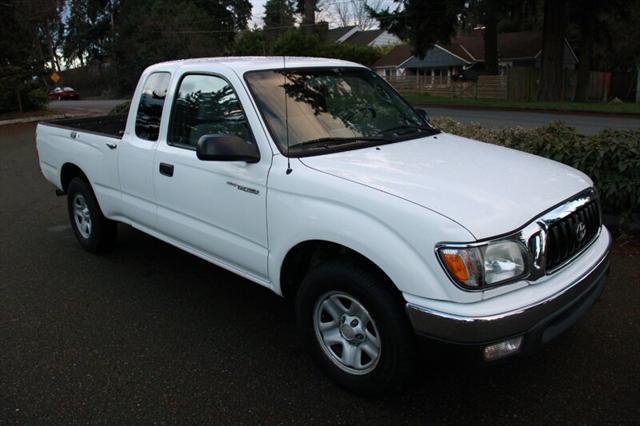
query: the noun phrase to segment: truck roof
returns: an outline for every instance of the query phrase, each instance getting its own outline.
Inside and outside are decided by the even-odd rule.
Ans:
[[[159,63],[148,67],[147,71],[173,70],[180,68],[197,68],[201,70],[206,69],[207,65],[216,66],[223,65],[233,70],[239,74],[249,71],[269,69],[279,69],[283,67],[283,56],[242,56],[230,57],[218,57],[183,59]],[[339,66],[364,67],[361,65],[353,62],[336,59],[312,57],[302,57],[286,56],[286,68],[309,67],[335,67]]]

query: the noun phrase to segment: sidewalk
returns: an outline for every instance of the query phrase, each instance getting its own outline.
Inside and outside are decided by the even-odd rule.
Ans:
[[[53,120],[72,117],[72,115],[66,114],[47,114],[40,111],[35,111],[32,115],[28,115],[23,117],[7,119],[0,119],[0,126],[35,122],[49,120]]]
[[[78,101],[53,101],[48,104],[48,109],[21,113],[13,112],[15,113],[0,114],[0,126],[6,125],[26,123],[48,120],[53,120],[65,118],[73,118],[102,115],[108,114],[113,108],[113,107],[126,101],[127,100],[82,100]]]

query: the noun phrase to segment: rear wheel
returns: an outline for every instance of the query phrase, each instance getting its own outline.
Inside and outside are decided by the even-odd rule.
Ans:
[[[117,223],[104,217],[93,192],[89,184],[85,181],[79,178],[73,178],[67,189],[67,193],[68,209],[71,225],[78,240],[84,249],[95,254],[111,246],[115,240],[117,233]]]
[[[354,263],[339,261],[330,261],[311,271],[303,281],[297,295],[296,306],[298,321],[306,345],[318,363],[333,380],[352,391],[362,394],[374,394],[400,390],[410,378],[414,365],[416,352],[413,334],[403,309],[402,299],[380,275]]]

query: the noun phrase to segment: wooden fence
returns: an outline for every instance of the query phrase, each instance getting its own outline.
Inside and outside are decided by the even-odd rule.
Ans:
[[[440,82],[440,79],[432,80],[430,75],[422,76],[386,77],[390,84],[399,92],[403,94],[427,94],[432,96],[460,98],[472,98],[477,99],[482,98],[507,99],[508,93],[507,77],[503,76],[479,76],[478,81],[447,81]]]
[[[402,94],[425,94],[441,97],[466,98],[480,99],[484,98],[503,99],[522,101],[533,101],[537,99],[539,88],[540,70],[532,67],[514,67],[508,69],[507,75],[493,76],[479,76],[478,81],[447,81],[446,76],[437,76],[432,80],[430,75],[395,77],[387,77],[388,81]],[[635,73],[619,73],[613,75],[609,72],[591,71],[587,91],[587,98],[591,101],[606,101],[615,96],[625,100],[634,101]],[[577,80],[577,72],[573,70],[563,70],[563,84],[561,98],[567,100],[572,100],[575,95]]]

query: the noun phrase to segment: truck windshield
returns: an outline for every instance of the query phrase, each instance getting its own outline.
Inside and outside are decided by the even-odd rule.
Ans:
[[[370,70],[361,68],[300,68],[296,69],[253,71],[245,74],[246,81],[277,145],[282,153],[291,156],[313,155],[328,151],[351,149],[427,136],[438,132],[378,76]]]

